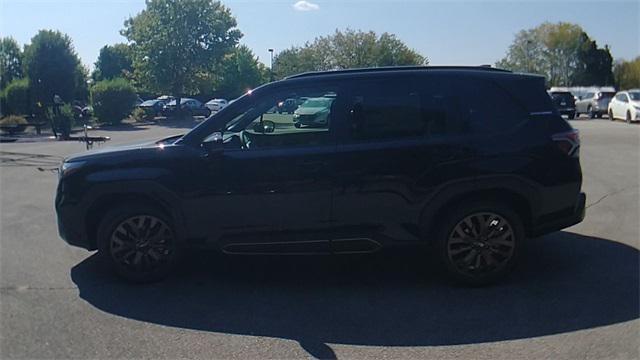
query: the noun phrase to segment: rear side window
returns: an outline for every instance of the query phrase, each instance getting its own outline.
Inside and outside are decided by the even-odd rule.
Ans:
[[[421,137],[425,135],[425,124],[421,116],[420,95],[410,84],[397,81],[365,81],[354,87],[350,101],[351,129],[351,137],[355,140],[376,140],[415,137]]]
[[[461,135],[497,133],[509,130],[527,119],[528,115],[524,108],[502,88],[490,81],[478,79],[437,77],[426,77],[408,80],[364,81],[356,84],[352,89],[349,102],[351,140],[360,141],[371,141],[389,139],[418,138],[432,138]]]

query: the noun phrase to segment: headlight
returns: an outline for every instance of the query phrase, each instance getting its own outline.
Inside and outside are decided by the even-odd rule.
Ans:
[[[640,106],[638,106],[634,105],[634,108],[639,111],[640,111]]]
[[[81,168],[85,163],[84,161],[78,161],[76,162],[63,162],[61,165],[59,170],[59,174],[60,178],[66,177],[72,174]]]

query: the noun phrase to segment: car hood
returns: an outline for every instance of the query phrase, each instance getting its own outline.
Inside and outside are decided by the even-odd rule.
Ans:
[[[302,108],[302,107],[297,109],[294,113],[294,114],[305,115],[314,115],[328,109],[325,107],[306,107]]]
[[[168,145],[172,145],[174,141],[178,140],[182,135],[175,135],[157,140],[148,141],[132,144],[114,146],[93,150],[78,154],[71,155],[65,159],[65,162],[69,162],[88,161],[102,159],[112,157],[126,156],[132,153],[147,149],[155,149],[162,148]]]
[[[630,101],[630,102],[633,106],[640,107],[640,101]]]

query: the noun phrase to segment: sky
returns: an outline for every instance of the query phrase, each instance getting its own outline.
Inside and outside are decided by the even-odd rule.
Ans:
[[[534,27],[546,21],[553,22],[565,21],[579,24],[599,46],[609,45],[614,59],[631,59],[640,55],[640,1],[586,1],[572,0],[484,1],[474,0],[432,1],[354,0],[338,1],[306,0],[229,0],[223,2],[237,19],[238,27],[244,35],[241,41],[252,49],[267,66],[270,62],[268,49],[273,48],[276,52],[332,33],[337,29],[351,28],[357,30],[393,33],[409,46],[428,58],[431,65],[470,65],[493,64],[504,56],[516,33],[520,30]],[[40,29],[60,30],[70,36],[83,63],[92,70],[101,46],[127,41],[119,34],[125,19],[140,12],[145,6],[144,0],[0,0],[0,36],[12,36],[22,45],[28,43],[33,35]]]

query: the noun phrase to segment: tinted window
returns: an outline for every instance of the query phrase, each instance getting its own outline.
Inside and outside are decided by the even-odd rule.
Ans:
[[[461,96],[459,109],[461,119],[459,119],[469,133],[497,133],[507,131],[527,120],[528,114],[522,105],[517,102],[510,94],[497,84],[492,81],[477,79],[462,79],[456,82],[460,84],[460,92]]]
[[[384,139],[423,136],[426,130],[425,123],[421,117],[420,95],[410,84],[393,81],[365,81],[355,87],[350,100],[351,128],[353,138],[366,140],[371,139]]]
[[[366,81],[355,87],[350,100],[351,128],[352,139],[359,140],[435,137],[453,135],[505,132],[527,119],[527,112],[507,92],[492,82],[473,79],[455,78],[424,77],[413,81]]]
[[[640,92],[629,92],[629,95],[632,100],[636,101],[640,101]]]

